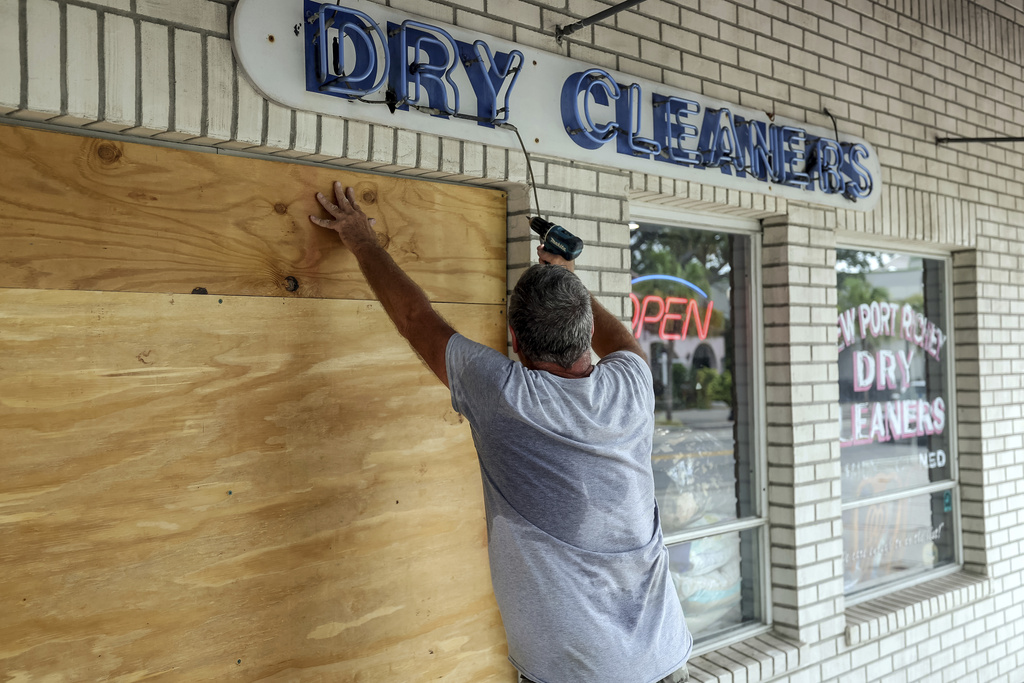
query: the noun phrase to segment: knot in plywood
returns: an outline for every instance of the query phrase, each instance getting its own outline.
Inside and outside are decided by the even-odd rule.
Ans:
[[[120,160],[123,155],[123,151],[116,143],[108,141],[103,141],[97,148],[96,153],[100,160],[105,164],[113,164]]]

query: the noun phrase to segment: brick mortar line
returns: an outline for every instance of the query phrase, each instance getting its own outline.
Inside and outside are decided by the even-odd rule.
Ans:
[[[200,85],[201,89],[200,96],[200,135],[203,137],[208,137],[209,131],[209,57],[208,51],[209,37],[200,35]],[[141,54],[141,43],[139,43],[137,52]],[[139,92],[141,96],[141,88]]]
[[[230,39],[230,28],[223,32],[198,27],[191,25],[155,17],[141,13],[133,9],[123,10],[104,5],[92,4],[82,0],[55,0],[65,6],[74,6],[95,11],[99,14],[109,14],[160,25],[171,27],[221,38]],[[216,0],[205,0],[209,2],[213,2],[230,7],[231,6]],[[131,7],[135,7],[135,0]]]
[[[177,124],[177,98],[176,75],[177,67],[175,55],[176,55],[176,31],[172,28],[168,28],[167,32],[168,72],[168,116],[167,131],[175,131]],[[141,52],[141,44],[136,48]]]
[[[67,18],[67,5],[61,5],[58,7],[59,17],[59,35],[60,83],[60,113],[67,115],[69,106],[68,79],[67,52],[68,33]]]
[[[136,92],[136,108],[135,115],[137,124],[142,126],[144,113],[143,80],[142,38],[141,21],[135,19],[134,23],[135,40],[137,48],[135,51],[135,70],[136,76],[135,80]],[[135,0],[132,0],[132,7],[135,7]]]
[[[19,38],[19,58],[21,62],[20,67],[20,109],[28,109],[28,85],[29,81],[28,64],[28,49],[27,4],[28,0],[20,0],[18,4]]]
[[[106,75],[106,14],[98,11],[97,16],[97,26],[98,92],[97,120],[102,121],[106,120],[106,96],[107,92]]]

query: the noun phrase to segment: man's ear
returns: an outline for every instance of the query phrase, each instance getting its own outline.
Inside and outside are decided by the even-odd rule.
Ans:
[[[509,330],[511,335],[512,341],[512,349],[514,353],[519,353],[518,341],[514,329],[509,325]]]

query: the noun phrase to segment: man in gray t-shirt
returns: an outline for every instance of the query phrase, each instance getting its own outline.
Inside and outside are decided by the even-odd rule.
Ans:
[[[317,199],[333,219],[310,218],[317,225],[337,231],[400,332],[451,392],[453,407],[468,419],[479,456],[484,490],[492,582],[508,639],[509,657],[525,681],[540,683],[651,683],[685,681],[685,663],[692,645],[669,572],[668,556],[662,537],[650,461],[654,402],[651,374],[637,342],[624,326],[595,300],[572,272],[573,265],[538,248],[541,263],[523,274],[508,303],[513,346],[523,363],[460,336],[434,311],[422,291],[401,270],[379,244],[367,218],[354,202],[353,190],[335,183],[336,205],[318,193]],[[591,348],[602,360],[591,365]]]

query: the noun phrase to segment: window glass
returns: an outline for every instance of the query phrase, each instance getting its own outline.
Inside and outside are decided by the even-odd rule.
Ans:
[[[694,637],[708,636],[731,626],[759,618],[759,609],[749,587],[757,583],[757,549],[749,539],[743,553],[740,532],[692,540],[702,529],[746,519],[758,519],[754,482],[753,429],[753,393],[750,262],[751,239],[746,236],[700,230],[643,225],[632,233],[632,330],[649,359],[654,379],[656,403],[653,467],[662,526],[673,557],[673,572],[682,597],[695,586],[705,586],[682,601]],[[728,602],[741,597],[744,583],[749,586],[741,602]],[[674,536],[686,541],[674,546]]]
[[[840,433],[844,535],[845,584],[848,594],[862,591],[956,562],[953,502],[956,495],[952,421],[954,417],[948,335],[946,270],[944,261],[899,253],[838,249],[837,254]]]
[[[671,574],[682,604],[688,628],[696,638],[709,639],[729,629],[758,619],[757,609],[758,573],[756,566],[758,529],[748,530],[704,537],[691,541],[669,546]]]
[[[843,514],[844,534],[844,580],[848,593],[852,587],[863,591],[896,581],[911,578],[931,570],[956,564],[952,491],[946,490],[928,494],[906,497],[844,510]]]

